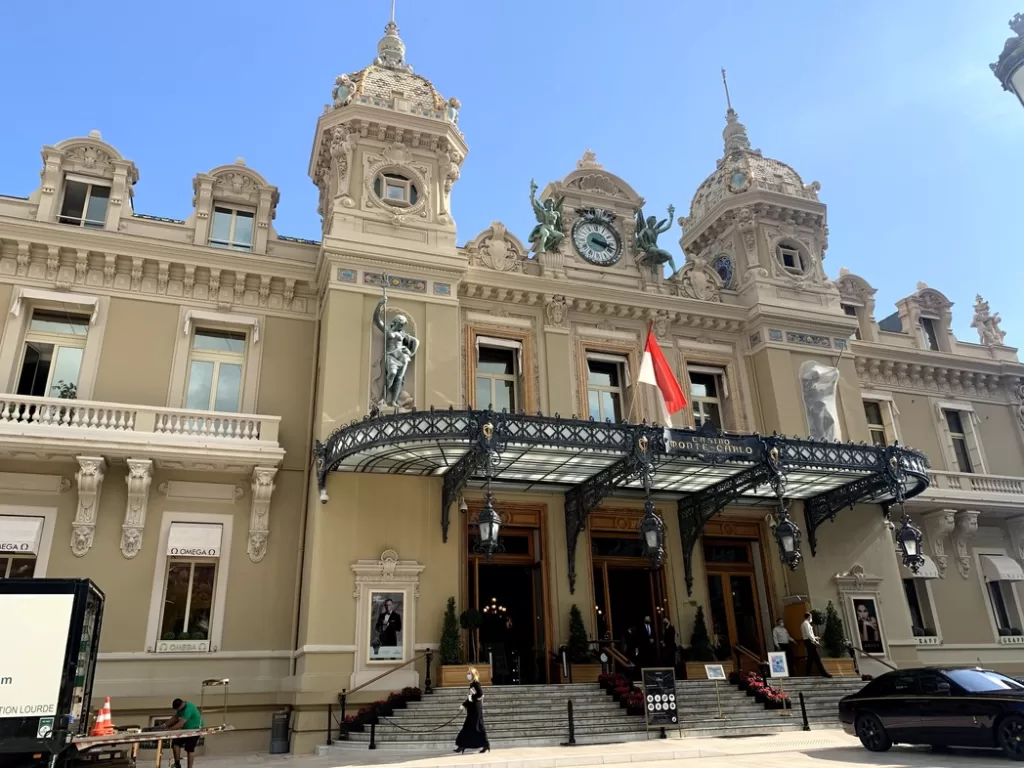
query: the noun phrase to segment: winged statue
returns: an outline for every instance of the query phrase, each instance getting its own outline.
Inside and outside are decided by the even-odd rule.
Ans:
[[[565,236],[563,229],[563,217],[562,208],[564,201],[564,197],[556,199],[549,197],[540,202],[536,197],[537,187],[535,180],[531,180],[530,190],[530,201],[538,224],[534,228],[529,237],[532,248],[537,254],[543,254],[549,251],[554,251]]]

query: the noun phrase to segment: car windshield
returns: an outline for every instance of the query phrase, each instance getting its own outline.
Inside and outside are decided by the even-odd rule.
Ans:
[[[945,671],[946,676],[969,693],[975,693],[1007,690],[1024,691],[1024,684],[998,673],[989,671],[961,669]]]

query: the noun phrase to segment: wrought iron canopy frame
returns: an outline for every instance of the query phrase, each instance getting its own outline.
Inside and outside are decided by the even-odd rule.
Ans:
[[[927,460],[922,454],[901,447],[814,441],[780,436],[722,434],[709,424],[699,429],[670,429],[644,424],[612,423],[480,410],[434,410],[371,416],[336,429],[324,442],[317,441],[314,453],[317,484],[325,499],[327,474],[334,471],[442,476],[442,537],[447,542],[451,507],[470,483],[482,481],[486,463],[500,456],[491,478],[497,484],[564,490],[569,584],[574,592],[577,543],[589,516],[611,493],[642,496],[645,476],[654,495],[676,499],[688,591],[692,588],[692,552],[707,522],[731,503],[777,506],[783,500],[804,499],[808,539],[815,554],[818,528],[848,506],[868,502],[880,503],[886,513],[898,496],[908,500],[928,488]]]

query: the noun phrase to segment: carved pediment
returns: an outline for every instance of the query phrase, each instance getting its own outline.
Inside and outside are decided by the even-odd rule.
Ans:
[[[724,283],[718,272],[702,259],[695,259],[686,263],[676,276],[677,291],[679,296],[705,301],[720,302]]]
[[[840,271],[840,276],[835,282],[840,294],[841,302],[849,304],[865,306],[873,302],[873,297],[877,291],[863,277],[849,273],[845,268]]]
[[[495,220],[490,227],[479,234],[465,246],[470,256],[470,264],[502,272],[521,272],[523,268],[523,261],[528,258],[529,249],[513,234],[509,232],[503,223]]]

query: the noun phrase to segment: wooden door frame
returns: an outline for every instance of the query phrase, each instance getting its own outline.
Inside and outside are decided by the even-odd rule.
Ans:
[[[537,531],[539,535],[539,542],[530,541],[531,555],[512,555],[494,554],[490,562],[496,565],[528,565],[540,568],[542,585],[542,602],[541,611],[535,609],[533,618],[535,647],[537,645],[538,613],[543,626],[545,641],[543,648],[535,648],[544,658],[541,674],[545,683],[551,684],[549,656],[552,635],[550,587],[548,579],[549,545],[546,530],[548,508],[546,504],[538,503],[512,502],[503,499],[494,503],[501,520],[502,529]],[[469,585],[470,567],[474,570],[476,589],[476,601],[479,605],[479,563],[485,556],[469,552],[470,531],[483,505],[483,500],[466,498],[468,511],[462,515],[460,562],[460,604],[469,608]],[[467,639],[463,636],[462,641],[464,654],[467,649]],[[478,605],[472,607],[480,610]]]
[[[609,567],[633,570],[646,570],[650,577],[651,602],[653,609],[652,621],[656,643],[660,648],[661,636],[661,627],[657,614],[658,605],[656,583],[660,588],[664,598],[665,614],[672,622],[670,607],[667,597],[667,588],[665,567],[658,568],[654,574],[648,561],[641,558],[619,557],[593,557],[592,546],[588,548],[590,565],[589,572],[592,585],[595,570],[601,568],[603,573],[605,608],[612,620],[606,619],[614,641],[614,616],[611,609],[608,571]],[[620,539],[624,531],[619,530],[613,531],[599,530],[590,532],[589,543],[595,538]],[[597,607],[595,603],[592,613],[595,630],[597,626]]]
[[[714,546],[718,541],[728,546],[744,545],[748,552],[748,563],[709,563],[704,557],[705,579],[715,576],[725,577],[736,575],[748,576],[751,580],[757,626],[757,637],[762,650],[765,648],[764,617],[761,613],[760,598],[757,586],[757,568],[753,556],[753,539],[736,537],[704,536],[702,540],[702,556],[708,546]],[[735,611],[733,606],[730,584],[723,582],[723,594],[726,604],[726,622],[735,625]],[[714,617],[709,605],[708,617],[714,634],[721,635],[714,626]],[[730,645],[735,645],[733,638],[729,637]],[[735,632],[735,626],[731,627]]]

